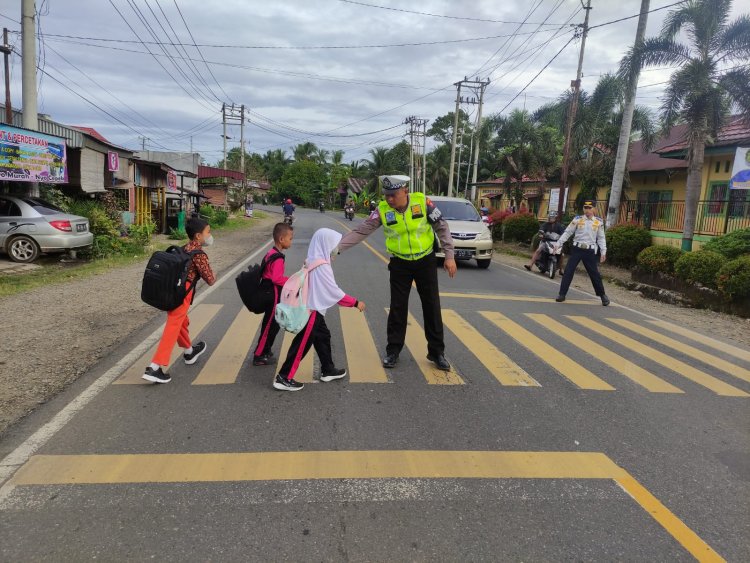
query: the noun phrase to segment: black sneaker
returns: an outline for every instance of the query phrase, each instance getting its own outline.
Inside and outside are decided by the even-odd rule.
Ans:
[[[304,386],[304,384],[285,378],[278,374],[274,380],[273,387],[278,390],[287,391],[297,391],[301,390]]]
[[[560,295],[557,296],[555,300],[557,302],[564,302],[566,298],[566,296],[560,294]]]
[[[195,363],[201,354],[202,354],[206,351],[207,347],[205,342],[201,341],[193,344],[193,351],[189,354],[185,353],[183,356],[185,364],[191,365]]]
[[[255,356],[253,360],[253,365],[255,366],[259,366],[268,365],[271,363],[271,359],[269,355],[263,355],[259,356]]]
[[[440,369],[444,371],[450,371],[451,367],[449,363],[446,359],[444,355],[441,354],[436,356],[434,355],[428,354],[427,359],[432,362]]]
[[[606,295],[602,295],[601,297],[601,301],[603,306],[607,306],[610,304],[610,300]]]
[[[322,371],[320,377],[320,381],[327,382],[345,377],[347,373],[346,369],[341,368],[341,369],[334,368],[330,371]]]
[[[383,358],[382,363],[383,367],[388,368],[394,368],[397,363],[399,358],[398,354],[388,354]]]
[[[155,383],[161,384],[170,382],[171,378],[169,374],[164,373],[160,365],[155,371],[149,365],[146,369],[143,375],[142,374],[142,379]]]

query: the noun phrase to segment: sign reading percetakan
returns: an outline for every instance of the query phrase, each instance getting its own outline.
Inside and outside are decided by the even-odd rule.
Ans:
[[[63,183],[67,182],[66,147],[64,139],[47,135],[33,131],[13,127],[5,125],[0,125],[0,180],[24,182]]]

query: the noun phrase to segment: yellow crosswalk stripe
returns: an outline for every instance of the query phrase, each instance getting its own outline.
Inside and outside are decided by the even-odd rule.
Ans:
[[[556,321],[547,315],[527,313],[527,316],[544,327],[552,331],[557,335],[619,372],[634,382],[652,392],[669,393],[683,393],[683,391],[632,362],[587,338],[583,335]]]
[[[680,342],[660,333],[641,326],[625,319],[610,318],[609,321],[646,337],[659,343],[700,361],[706,364],[719,369],[744,381],[750,382],[750,370],[744,368],[736,365],[716,356],[694,348],[690,345]]]
[[[347,371],[349,375],[349,381],[353,383],[389,383],[388,378],[382,365],[382,361],[380,357],[364,314],[355,308],[343,308],[339,309],[347,359]]]
[[[643,344],[634,339],[612,329],[587,317],[579,316],[569,316],[570,319],[602,336],[606,337],[647,358],[667,368],[676,372],[690,380],[709,389],[722,396],[749,397],[749,394],[677,359],[669,356],[654,348]]]
[[[499,295],[494,293],[490,294],[468,293],[444,292],[440,292],[440,298],[457,298],[476,299],[496,301],[531,302],[549,303],[553,302],[553,298],[540,296],[518,295]],[[601,305],[600,300],[589,300],[566,299],[566,304],[597,305]]]
[[[262,315],[250,313],[244,306],[235,318],[230,327],[221,340],[219,344],[205,363],[200,373],[192,383],[194,385],[232,384],[236,381],[243,363],[252,347],[255,337],[263,319]]]
[[[464,384],[463,379],[456,373],[452,366],[450,371],[444,371],[437,368],[433,363],[426,359],[426,344],[423,329],[411,313],[408,316],[405,344],[414,358],[428,384],[439,385],[460,385]]]
[[[681,326],[670,323],[666,321],[658,320],[651,320],[650,323],[661,328],[668,330],[712,348],[714,348],[724,353],[735,357],[742,360],[750,362],[750,351],[728,344],[696,332],[692,331]]]
[[[531,386],[540,387],[539,383],[534,379],[522,368],[503,353],[464,319],[453,310],[447,309],[442,312],[443,322],[448,329],[455,334],[458,340],[470,346],[471,351],[500,383],[507,386]]]
[[[315,354],[313,346],[300,363],[294,377],[295,381],[302,383],[316,383],[313,377],[314,371],[314,365],[313,358]],[[286,358],[287,354],[292,342],[296,335],[282,330],[284,336],[276,370],[272,377],[274,377],[278,374]]]
[[[223,306],[220,304],[204,304],[197,305],[189,314],[190,323],[189,328],[191,339],[195,340],[200,333],[216,315]],[[141,384],[152,385],[141,378],[145,369],[150,362],[158,346],[158,343],[153,346],[140,358],[120,377],[112,384]],[[167,370],[173,365],[176,360],[182,356],[183,350],[177,346],[174,347]]]
[[[517,323],[498,312],[486,311],[480,311],[482,315],[495,325],[549,365],[581,389],[614,391],[613,387],[595,375],[590,371],[530,332]]]

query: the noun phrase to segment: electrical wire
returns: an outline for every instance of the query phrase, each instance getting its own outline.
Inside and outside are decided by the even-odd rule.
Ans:
[[[613,20],[600,24],[589,26],[588,30],[590,31],[597,28],[610,25],[616,23],[640,17],[641,13],[633,15]],[[689,0],[680,0],[680,1],[643,12],[646,14],[648,14],[659,11],[685,3]]]
[[[351,0],[339,0],[340,2],[367,7],[393,11],[433,17],[460,20],[507,24],[517,24],[522,22],[512,21],[477,18],[453,16],[416,11],[377,5]],[[526,25],[537,25],[531,21],[530,23],[523,23]],[[556,24],[544,24],[547,25],[558,25]]]

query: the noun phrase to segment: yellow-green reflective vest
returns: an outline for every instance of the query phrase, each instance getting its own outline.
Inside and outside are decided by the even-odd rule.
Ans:
[[[427,218],[426,196],[420,192],[409,193],[409,202],[406,210],[401,213],[390,207],[386,201],[380,201],[378,209],[386,240],[386,248],[389,253],[399,258],[407,260],[417,260],[429,254],[433,250],[434,232]]]

